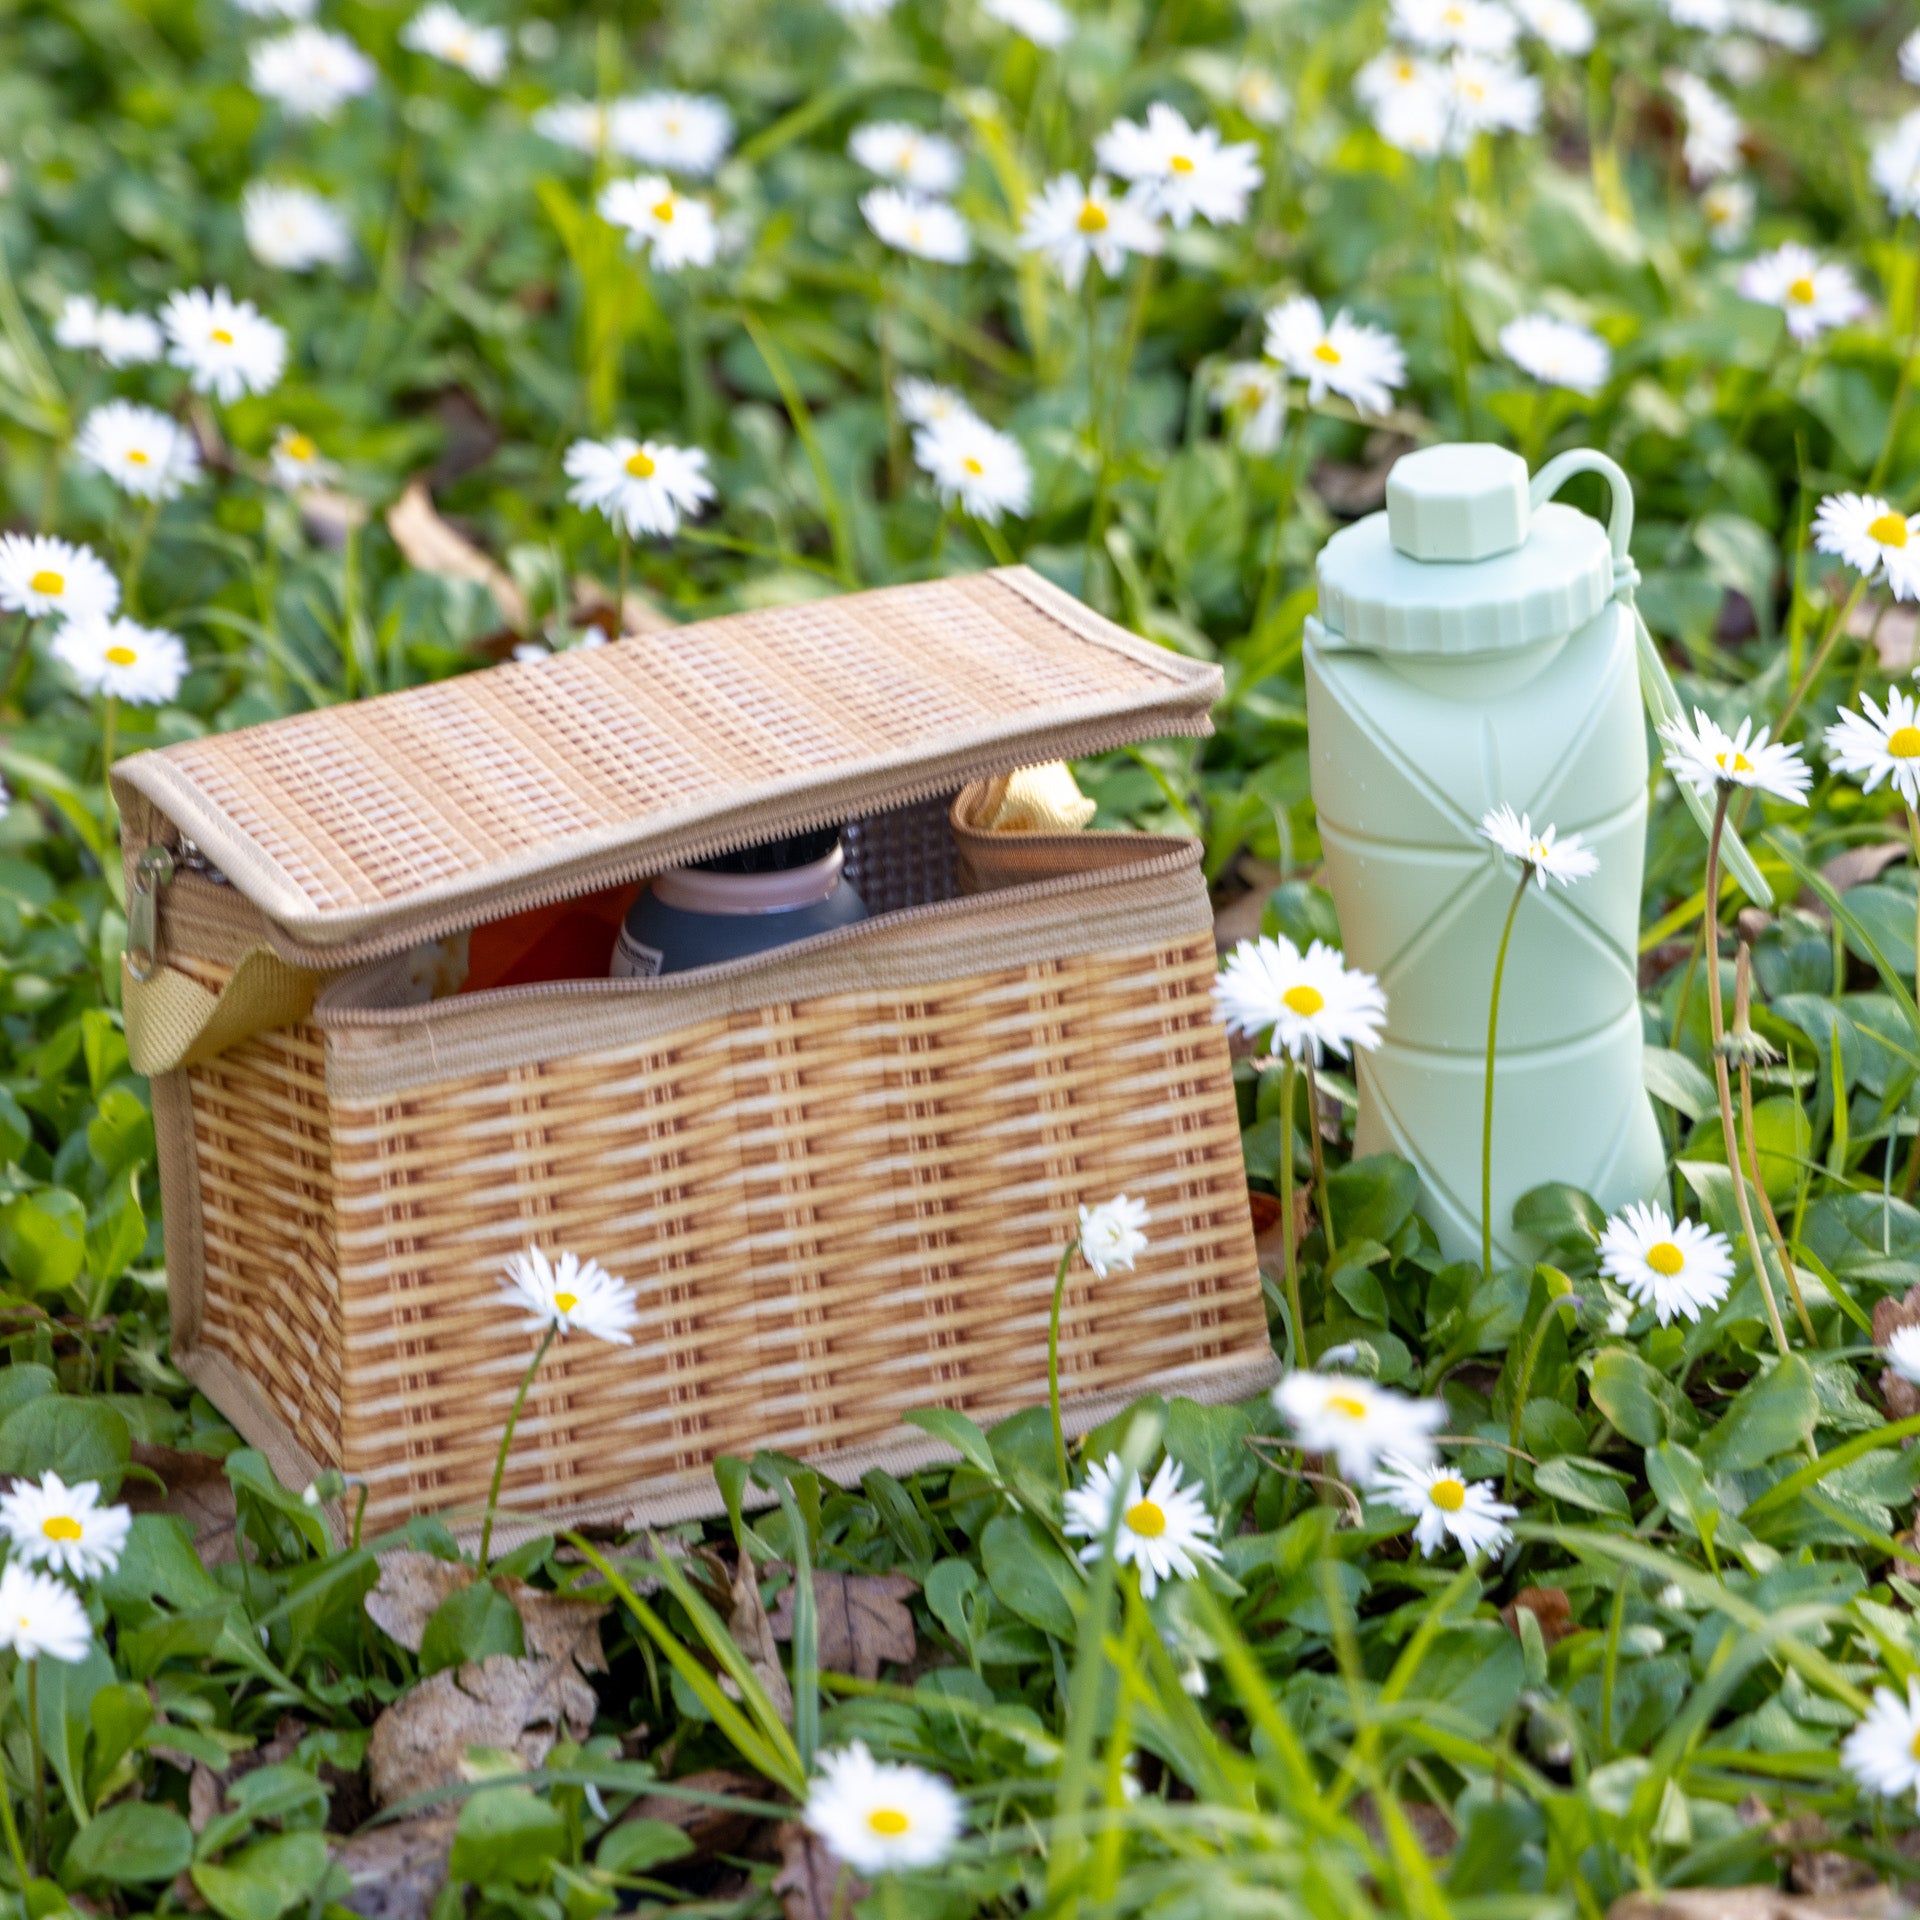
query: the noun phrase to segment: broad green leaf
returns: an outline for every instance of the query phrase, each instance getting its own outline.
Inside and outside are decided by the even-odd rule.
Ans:
[[[1668,1436],[1669,1383],[1631,1349],[1623,1346],[1608,1346],[1595,1357],[1589,1388],[1594,1402],[1618,1432],[1642,1447],[1655,1445]]]
[[[473,1795],[461,1806],[448,1868],[451,1879],[483,1885],[497,1881],[528,1888],[541,1883],[567,1843],[567,1826],[563,1815],[547,1801],[521,1785],[490,1788]]]
[[[419,1669],[422,1676],[470,1661],[480,1661],[496,1654],[523,1655],[525,1648],[521,1614],[489,1580],[476,1580],[472,1584],[457,1589],[439,1604],[425,1626],[419,1651]]]
[[[1606,1211],[1580,1189],[1556,1181],[1535,1187],[1517,1198],[1512,1209],[1513,1228],[1555,1251],[1586,1253],[1597,1243],[1606,1223]]]
[[[604,1834],[595,1853],[595,1864],[603,1871],[622,1874],[646,1874],[655,1867],[684,1858],[693,1852],[693,1842],[681,1827],[656,1819],[625,1819]]]
[[[1708,1471],[1744,1471],[1802,1445],[1813,1433],[1819,1410],[1818,1390],[1809,1363],[1796,1353],[1777,1360],[1742,1390],[1719,1421],[1698,1440],[1698,1455]]]
[[[1393,1154],[1378,1154],[1356,1160],[1328,1173],[1328,1187],[1340,1241],[1366,1239],[1390,1245],[1402,1226],[1412,1215],[1418,1194],[1418,1175],[1410,1163]]]
[[[111,1087],[100,1097],[96,1113],[87,1128],[88,1149],[95,1162],[110,1176],[151,1161],[154,1155],[154,1131],[152,1117],[145,1103],[126,1087]]]
[[[128,1164],[113,1180],[104,1200],[89,1219],[85,1239],[87,1269],[94,1282],[94,1305],[103,1307],[106,1297],[104,1289],[121,1276],[140,1254],[147,1240],[147,1222],[139,1196],[137,1167]]]
[[[1256,1429],[1253,1408],[1230,1404],[1205,1405],[1177,1397],[1168,1403],[1164,1440],[1167,1453],[1205,1488],[1208,1509],[1217,1515],[1235,1512],[1252,1490],[1260,1472],[1259,1461],[1246,1443]]]
[[[23,1291],[53,1294],[70,1287],[81,1273],[85,1258],[86,1210],[77,1196],[60,1188],[47,1188],[16,1197],[0,1214],[0,1261]]]
[[[1647,1091],[1681,1113],[1690,1121],[1703,1121],[1716,1109],[1717,1097],[1713,1083],[1708,1074],[1684,1055],[1670,1049],[1649,1045],[1642,1050],[1642,1080]]]
[[[985,1433],[966,1416],[944,1407],[912,1410],[903,1416],[906,1423],[917,1427],[945,1445],[954,1449],[962,1458],[988,1476],[997,1479],[1000,1472]]]
[[[1591,1461],[1561,1457],[1543,1461],[1532,1473],[1537,1492],[1571,1505],[1625,1520],[1629,1517],[1630,1509],[1627,1493],[1620,1481]]]
[[[97,1481],[106,1497],[116,1493],[131,1453],[130,1435],[123,1417],[102,1399],[46,1395],[29,1400],[0,1423],[0,1475],[40,1476],[51,1469],[69,1486],[82,1481]]]
[[[150,1801],[122,1801],[106,1809],[75,1836],[66,1853],[61,1872],[70,1885],[100,1882],[125,1886],[171,1881],[189,1866],[193,1853],[193,1833],[184,1817],[168,1805]]]
[[[1042,1528],[1026,1513],[1001,1513],[988,1522],[980,1542],[985,1574],[996,1598],[1014,1614],[1060,1639],[1072,1639],[1083,1584],[1081,1576]]]
[[[200,1862],[190,1870],[193,1883],[207,1903],[227,1920],[273,1920],[312,1895],[326,1873],[329,1859],[326,1838],[319,1832],[304,1830],[275,1835],[257,1842],[222,1863]]]

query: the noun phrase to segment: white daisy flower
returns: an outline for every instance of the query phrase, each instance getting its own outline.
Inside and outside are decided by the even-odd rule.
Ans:
[[[1840,1757],[1843,1769],[1867,1791],[1890,1800],[1912,1792],[1920,1807],[1920,1679],[1909,1678],[1905,1700],[1887,1687],[1876,1688],[1869,1711],[1840,1744]]]
[[[1897,62],[1901,77],[1912,84],[1920,84],[1920,28],[1916,28],[1904,38],[1898,51]]]
[[[309,435],[289,426],[282,426],[278,431],[269,455],[274,482],[286,491],[324,484],[339,477],[340,470],[336,463],[327,460]]]
[[[1664,76],[1666,86],[1678,104],[1684,128],[1682,156],[1690,177],[1696,183],[1733,173],[1740,167],[1744,128],[1737,114],[1706,81],[1685,70],[1671,69]]]
[[[902,418],[912,426],[930,426],[958,418],[977,418],[964,396],[955,390],[915,376],[903,376],[896,381],[894,390],[897,407]]]
[[[1520,29],[1513,13],[1489,0],[1393,0],[1389,20],[1390,32],[1415,46],[1435,51],[1456,49],[1498,55],[1511,51]]]
[[[1133,1271],[1135,1259],[1149,1244],[1144,1228],[1150,1217],[1145,1203],[1121,1193],[1115,1200],[1090,1207],[1084,1204],[1079,1209],[1078,1245],[1083,1258],[1099,1278],[1105,1279],[1115,1267]]]
[[[574,96],[566,96],[548,103],[533,114],[531,124],[535,132],[552,142],[589,155],[598,155],[609,148],[615,109]]]
[[[1345,1056],[1355,1047],[1370,1050],[1378,1045],[1387,1010],[1385,997],[1373,975],[1346,967],[1342,953],[1315,939],[1303,954],[1286,936],[1263,936],[1236,944],[1213,985],[1216,1008],[1229,1030],[1253,1039],[1271,1030],[1271,1048],[1319,1064],[1324,1048]]]
[[[52,331],[57,345],[76,351],[96,350],[108,365],[118,368],[151,363],[160,359],[164,351],[164,336],[157,322],[150,316],[101,305],[88,295],[71,295],[67,299]]]
[[[1075,29],[1073,16],[1055,0],[980,0],[981,13],[1018,33],[1039,47],[1051,50],[1064,46]]]
[[[124,617],[118,619],[74,621],[63,625],[51,642],[50,651],[71,673],[82,690],[141,706],[163,706],[175,698],[189,667],[186,652],[178,636],[168,630],[148,628]]]
[[[309,23],[278,37],[254,44],[249,56],[251,86],[259,96],[277,102],[290,117],[332,121],[346,102],[373,89],[377,76],[374,66],[350,39]]]
[[[1144,124],[1121,119],[1096,139],[1095,150],[1102,167],[1136,186],[1144,212],[1165,218],[1184,231],[1196,214],[1213,225],[1237,224],[1246,218],[1249,199],[1264,179],[1253,142],[1223,144],[1216,128],[1192,128],[1175,108],[1164,102],[1150,103]]]
[[[1434,1458],[1433,1435],[1443,1423],[1446,1409],[1438,1399],[1415,1400],[1363,1378],[1294,1369],[1273,1389],[1273,1404],[1291,1426],[1296,1441],[1305,1451],[1332,1457],[1341,1476],[1356,1485],[1367,1484],[1383,1458],[1421,1464]]]
[[[1519,1509],[1498,1499],[1488,1483],[1473,1482],[1449,1466],[1388,1458],[1373,1485],[1372,1491],[1381,1501],[1417,1518],[1413,1536],[1423,1555],[1430,1558],[1452,1539],[1468,1557],[1498,1551],[1512,1537],[1506,1522],[1516,1517]]]
[[[707,453],[650,440],[642,442],[620,434],[606,441],[577,440],[564,455],[564,471],[572,482],[567,497],[576,505],[599,512],[630,535],[649,534],[670,537],[677,532],[683,518],[694,516],[717,495],[706,471]]]
[[[1439,72],[1440,89],[1449,109],[1449,151],[1464,152],[1474,134],[1505,131],[1531,133],[1538,125],[1542,103],[1540,84],[1515,61],[1501,56],[1463,51],[1455,53]]]
[[[1376,131],[1387,144],[1420,158],[1435,158],[1447,149],[1450,135],[1451,111],[1441,70],[1431,61],[1391,48],[1366,63],[1355,77],[1355,92],[1371,112]]]
[[[1216,370],[1209,392],[1213,405],[1230,423],[1235,443],[1242,451],[1258,455],[1272,454],[1281,440],[1286,407],[1286,383],[1280,371],[1265,361],[1233,361]]]
[[[10,1649],[23,1663],[46,1657],[70,1664],[84,1659],[93,1646],[92,1628],[80,1599],[65,1581],[33,1569],[14,1559],[0,1571],[0,1649]]]
[[[1779,0],[1732,0],[1731,10],[1734,26],[1789,52],[1806,54],[1817,50],[1821,37],[1821,27],[1817,17],[1804,7]]]
[[[679,193],[664,175],[648,175],[611,182],[602,190],[597,205],[601,218],[627,231],[630,250],[646,253],[655,269],[673,273],[686,266],[709,267],[717,256],[719,236],[710,206],[699,198]]]
[[[288,338],[279,326],[261,314],[250,300],[234,300],[223,286],[210,292],[199,288],[174,292],[159,315],[171,343],[170,362],[186,371],[194,391],[211,394],[228,405],[249,393],[264,394],[277,385],[286,367]]]
[[[1920,108],[1908,113],[1874,143],[1870,159],[1870,176],[1896,216],[1920,210]]]
[[[81,463],[104,474],[128,495],[147,500],[169,500],[200,479],[200,461],[192,435],[171,417],[152,408],[116,399],[91,410],[84,420],[73,450]]]
[[[1755,788],[1791,804],[1804,804],[1811,777],[1796,745],[1769,742],[1769,729],[1751,734],[1752,720],[1743,718],[1736,733],[1730,735],[1697,706],[1692,724],[1680,717],[1661,726],[1659,732],[1668,749],[1663,763],[1677,779],[1693,787],[1703,798],[1711,798],[1722,784]]]
[[[1884,1350],[1890,1369],[1903,1379],[1920,1385],[1920,1326],[1906,1325],[1895,1329],[1885,1344]]]
[[[801,1819],[852,1872],[868,1876],[937,1866],[952,1850],[965,1827],[964,1811],[958,1795],[944,1778],[916,1766],[876,1761],[863,1742],[856,1740],[844,1748],[820,1752]]]
[[[1592,16],[1578,0],[1508,0],[1511,9],[1527,32],[1555,53],[1569,57],[1578,57],[1590,52],[1595,43],[1596,31]]]
[[[1670,20],[1678,26],[1711,34],[1728,32],[1733,23],[1731,0],[1666,0],[1666,9]]]
[[[1413,89],[1438,71],[1434,64],[1403,48],[1390,47],[1373,56],[1358,69],[1353,80],[1353,93],[1361,103],[1371,108],[1396,95]]]
[[[1154,255],[1163,247],[1159,229],[1140,201],[1129,195],[1116,198],[1105,179],[1095,175],[1084,187],[1076,174],[1055,175],[1028,203],[1022,217],[1020,243],[1023,250],[1044,252],[1071,292],[1079,288],[1091,260],[1111,279],[1121,272],[1128,254]]]
[[[996,525],[1004,515],[1025,516],[1031,502],[1032,472],[1024,451],[1016,439],[970,414],[939,420],[918,429],[913,436],[913,459],[932,479],[944,505],[958,505],[965,514],[988,525]]]
[[[1393,390],[1404,384],[1406,376],[1405,354],[1393,335],[1377,327],[1352,320],[1344,308],[1328,323],[1317,300],[1297,294],[1266,314],[1265,354],[1307,384],[1309,405],[1318,405],[1329,391],[1346,398],[1362,413],[1385,414],[1391,410]]]
[[[937,198],[892,187],[877,187],[863,194],[858,205],[870,229],[888,246],[916,257],[944,264],[965,264],[971,257],[971,239],[966,223],[950,204]]]
[[[353,242],[346,222],[335,204],[307,188],[257,181],[246,187],[240,207],[248,249],[263,266],[302,273],[320,265],[344,266],[353,258]]]
[[[1731,1245],[1726,1237],[1690,1220],[1675,1221],[1660,1204],[1631,1203],[1608,1221],[1599,1243],[1599,1271],[1615,1282],[1640,1306],[1650,1306],[1663,1327],[1679,1316],[1693,1322],[1726,1299],[1735,1269]]]
[[[1611,353],[1606,341],[1589,329],[1542,313],[1517,317],[1502,327],[1498,337],[1501,350],[1524,372],[1543,384],[1591,396],[1605,386],[1611,370]]]
[[[250,17],[266,19],[275,18],[296,22],[310,19],[317,10],[318,0],[232,0],[237,9]]]
[[[1266,67],[1249,64],[1232,69],[1223,97],[1252,124],[1265,128],[1274,128],[1284,123],[1290,110],[1290,102],[1286,90],[1273,72]]]
[[[1862,695],[1864,713],[1844,709],[1824,736],[1829,761],[1839,770],[1859,780],[1863,791],[1870,793],[1885,779],[1910,808],[1920,808],[1920,721],[1914,696],[1897,685],[1889,689],[1885,711],[1876,707],[1870,695]]]
[[[613,105],[607,137],[613,150],[643,166],[697,178],[707,178],[717,170],[733,143],[733,120],[727,107],[715,97],[662,90],[624,98]]]
[[[403,45],[465,72],[471,79],[486,85],[496,84],[505,73],[509,41],[503,29],[471,21],[446,0],[432,0],[403,27],[399,37]]]
[[[1811,249],[1797,242],[1786,242],[1770,253],[1758,256],[1742,267],[1737,287],[1747,299],[1781,308],[1790,336],[1803,343],[1813,341],[1822,331],[1852,321],[1866,312],[1868,304],[1843,265],[1821,262]]]
[[[831,10],[844,19],[851,21],[872,21],[883,17],[892,10],[897,0],[827,0]]]
[[[1104,1464],[1090,1464],[1083,1486],[1065,1493],[1065,1534],[1088,1542],[1079,1555],[1085,1565],[1097,1564],[1116,1505],[1120,1510],[1114,1549],[1117,1564],[1137,1566],[1142,1596],[1151,1600],[1162,1581],[1196,1578],[1203,1564],[1217,1563],[1221,1554],[1211,1538],[1216,1524],[1205,1508],[1201,1488],[1184,1486],[1181,1469],[1171,1457],[1164,1459],[1144,1494],[1138,1473],[1129,1473],[1117,1455],[1110,1455]]]
[[[1707,228],[1709,240],[1716,250],[1729,251],[1744,244],[1753,223],[1756,202],[1753,187],[1745,179],[1723,179],[1708,187],[1700,198],[1700,211]]]
[[[509,1258],[500,1290],[504,1302],[527,1310],[526,1328],[538,1332],[555,1329],[563,1336],[581,1330],[609,1344],[632,1345],[630,1330],[639,1320],[634,1287],[608,1273],[592,1258],[583,1262],[572,1252],[561,1252],[552,1262],[536,1245]]]
[[[943,136],[901,121],[868,122],[854,129],[847,146],[853,160],[868,171],[925,196],[951,193],[960,183],[963,165],[959,148]]]
[[[1479,830],[1499,851],[1529,869],[1542,891],[1551,878],[1565,887],[1598,871],[1598,857],[1577,833],[1559,841],[1556,828],[1549,823],[1536,833],[1527,814],[1516,816],[1510,806],[1502,805],[1484,815]]]
[[[1822,498],[1813,521],[1814,542],[1818,550],[1838,557],[1870,581],[1883,569],[1896,599],[1920,599],[1920,515],[1909,517],[1898,512],[1885,498],[1848,491]]]
[[[0,608],[37,618],[55,616],[69,620],[94,620],[108,616],[118,607],[120,588],[113,574],[91,549],[49,536],[0,534]]]
[[[0,1528],[9,1537],[13,1556],[29,1564],[44,1564],[82,1581],[110,1573],[119,1563],[130,1528],[132,1514],[125,1505],[101,1505],[99,1483],[88,1480],[69,1489],[54,1471],[48,1470],[37,1483],[26,1479],[16,1480],[9,1491],[0,1495]]]

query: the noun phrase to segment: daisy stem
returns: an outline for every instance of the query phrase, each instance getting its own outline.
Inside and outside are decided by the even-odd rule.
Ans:
[[[33,1860],[36,1871],[44,1871],[46,1860],[47,1805],[45,1787],[45,1770],[40,1731],[38,1658],[27,1661],[28,1679],[27,1717],[31,1759],[34,1824]]]
[[[485,1577],[489,1563],[489,1551],[499,1497],[512,1440],[531,1385],[558,1331],[558,1324],[548,1326],[532,1360],[522,1378],[506,1423],[490,1485],[488,1501],[479,1548],[478,1561],[481,1577]]]
[[[1570,1292],[1549,1297],[1528,1341],[1515,1376],[1509,1421],[1509,1440],[1502,1481],[1502,1500],[1511,1499],[1515,1459],[1522,1456],[1520,1446],[1521,1424],[1532,1380],[1546,1334],[1560,1306],[1572,1303],[1575,1297]]]
[[[1739,1070],[1740,1092],[1740,1115],[1746,1150],[1746,1164],[1798,1319],[1810,1347],[1818,1344],[1785,1238],[1760,1174],[1753,1109],[1751,1065],[1743,1058]],[[1751,949],[1743,939],[1737,948],[1735,1025],[1737,1033],[1747,1033],[1751,983]]]
[[[829,1920],[845,1920],[851,1883],[851,1869],[843,1861],[836,1879],[831,1902]]]
[[[1519,907],[1534,876],[1534,867],[1529,863],[1524,868],[1507,912],[1497,950],[1491,988],[1484,1082],[1481,1199],[1482,1273],[1489,1280],[1493,1273],[1493,1247],[1491,1181],[1496,1051],[1499,1010],[1505,962]]]
[[[626,610],[630,576],[632,537],[631,532],[623,523],[619,551],[617,596],[615,607],[615,638],[625,637],[627,616]]]
[[[1846,599],[1831,617],[1805,673],[1794,689],[1780,717],[1774,736],[1782,740],[1800,706],[1822,675],[1849,617],[1857,606],[1868,585],[1868,579],[1863,575],[1856,582]]]
[[[1721,1044],[1725,1035],[1722,991],[1719,970],[1719,936],[1718,903],[1720,845],[1733,786],[1721,781],[1708,846],[1705,876],[1705,938],[1704,953],[1715,1077],[1727,1164],[1733,1183],[1738,1211],[1774,1341],[1783,1358],[1790,1350],[1755,1227],[1736,1140],[1728,1063]]]
[[[1008,566],[1016,564],[1016,557],[998,525],[974,515],[974,524],[997,565]]]
[[[1056,1271],[1051,1304],[1048,1341],[1048,1381],[1052,1434],[1058,1475],[1063,1489],[1069,1484],[1067,1457],[1063,1424],[1059,1361],[1060,1328],[1067,1275],[1079,1243],[1077,1237],[1069,1241],[1062,1253]]]
[[[1902,1185],[1902,1198],[1911,1201],[1920,1182],[1920,1126],[1917,1125]],[[1920,883],[1920,816],[1910,802],[1907,813],[1916,880]],[[1920,884],[1916,885],[1916,989],[1920,991]],[[1836,923],[1835,964],[1835,992],[1840,991],[1843,948]]]
[[[1310,1054],[1304,1062],[1309,1113],[1309,1137],[1314,1181],[1326,1244],[1327,1266],[1331,1270],[1337,1245],[1320,1128],[1316,1067]]]
[[[1920,350],[1920,288],[1914,295],[1914,309],[1886,428],[1877,458],[1866,483],[1865,491],[1871,494],[1877,492],[1890,462],[1911,390],[1915,356]]]
[[[112,833],[116,812],[111,783],[111,773],[116,753],[118,709],[117,697],[110,693],[103,696],[102,721],[102,761],[103,825],[108,834]]]
[[[1285,1284],[1288,1307],[1293,1323],[1293,1365],[1300,1369],[1311,1365],[1299,1281],[1295,1243],[1293,1190],[1294,1096],[1296,1065],[1291,1052],[1286,1052],[1282,1064],[1280,1192]]]
[[[4,1827],[5,1842],[23,1891],[33,1876],[21,1839],[11,1803],[11,1790],[0,1777],[0,1826]]]
[[[0,680],[0,710],[10,706],[23,670],[30,658],[29,644],[32,627],[32,616],[23,610],[19,615],[17,633],[8,658],[5,674]]]
[[[157,495],[149,501],[138,523],[126,557],[122,595],[126,614],[131,618],[138,618],[138,595],[141,578],[161,503]]]

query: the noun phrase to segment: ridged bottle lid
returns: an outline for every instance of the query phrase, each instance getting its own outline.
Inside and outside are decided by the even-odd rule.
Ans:
[[[1590,516],[1553,501],[1530,509],[1526,467],[1516,454],[1491,445],[1461,444],[1425,448],[1397,462],[1387,481],[1387,509],[1336,533],[1322,550],[1317,568],[1322,625],[1350,646],[1410,654],[1476,654],[1510,650],[1574,631],[1600,611],[1613,592],[1613,564],[1606,530]]]

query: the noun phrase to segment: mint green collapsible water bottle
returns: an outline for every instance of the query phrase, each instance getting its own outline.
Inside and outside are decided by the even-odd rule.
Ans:
[[[1358,1059],[1357,1153],[1397,1151],[1419,1169],[1423,1209],[1450,1257],[1478,1259],[1482,1112],[1489,993],[1498,939],[1519,874],[1479,833],[1482,816],[1500,803],[1589,842],[1601,862],[1591,879],[1529,895],[1519,910],[1504,975],[1495,1091],[1492,1183],[1494,1242],[1508,1261],[1534,1255],[1510,1224],[1514,1200],[1543,1181],[1571,1182],[1610,1208],[1653,1194],[1663,1175],[1663,1147],[1643,1085],[1636,961],[1649,769],[1643,696],[1661,720],[1678,710],[1672,688],[1632,604],[1631,489],[1613,461],[1590,451],[1560,455],[1531,482],[1520,457],[1494,445],[1432,446],[1400,459],[1387,480],[1387,509],[1335,534],[1318,560],[1319,615],[1307,623],[1305,649],[1313,799],[1348,960],[1380,977],[1390,1009],[1383,1044]],[[1608,527],[1550,496],[1577,471],[1601,472],[1612,493]],[[1728,864],[1755,901],[1771,899],[1745,850],[1728,841]]]

